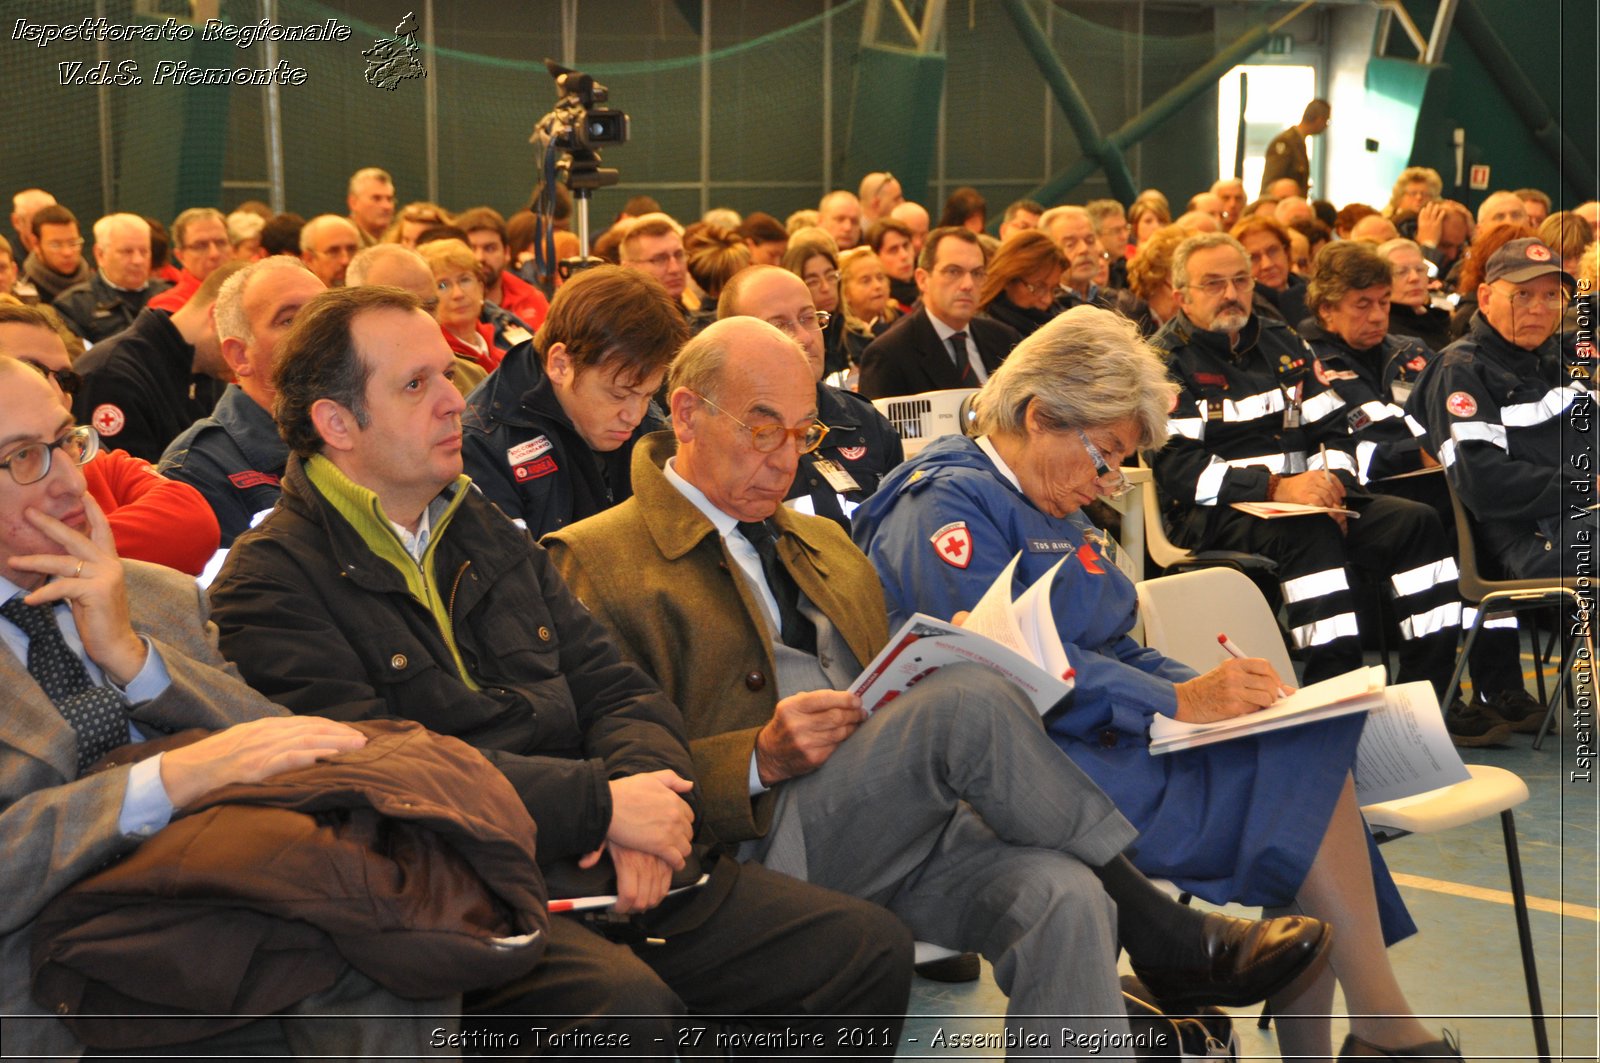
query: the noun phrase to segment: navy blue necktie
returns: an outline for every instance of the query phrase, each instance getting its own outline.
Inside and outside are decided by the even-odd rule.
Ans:
[[[818,651],[815,625],[798,609],[799,587],[777,555],[777,544],[773,530],[767,521],[756,522],[738,522],[739,531],[756,549],[768,587],[778,606],[781,626],[780,637],[787,646],[814,654]]]
[[[25,603],[21,596],[14,596],[0,606],[0,614],[24,632],[28,638],[27,669],[77,734],[79,774],[113,749],[130,741],[125,698],[113,688],[93,684],[83,663],[68,645],[55,620],[50,605],[31,606]]]

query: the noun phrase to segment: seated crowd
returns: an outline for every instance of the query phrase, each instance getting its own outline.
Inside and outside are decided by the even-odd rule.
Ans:
[[[7,855],[4,1043],[28,1054],[505,1054],[896,1053],[918,939],[967,955],[915,969],[954,979],[981,953],[1007,997],[1009,1055],[1072,1058],[1131,1040],[1117,974],[1118,951],[1169,1010],[1270,1002],[1285,1057],[1333,1058],[1329,1013],[1337,984],[1352,1016],[1339,1057],[1462,1058],[1415,1016],[1384,950],[1417,930],[1361,819],[1350,775],[1361,725],[1351,716],[1159,758],[1146,750],[1152,716],[1202,722],[1256,712],[1297,680],[1254,658],[1199,673],[1134,642],[1135,592],[1095,515],[1130,488],[1119,468],[1148,463],[1176,544],[1267,556],[1305,682],[1360,666],[1366,588],[1392,601],[1401,679],[1431,682],[1457,745],[1494,746],[1544,718],[1523,687],[1515,620],[1490,619],[1469,655],[1472,697],[1449,687],[1463,621],[1452,491],[1471,515],[1494,575],[1553,577],[1593,524],[1563,519],[1563,485],[1594,486],[1593,457],[1561,436],[1567,418],[1589,410],[1599,203],[1560,212],[1537,190],[1491,193],[1475,214],[1445,198],[1435,171],[1411,167],[1382,208],[1309,202],[1295,177],[1275,178],[1256,201],[1226,178],[1175,208],[1159,191],[1077,205],[1010,204],[991,237],[983,197],[959,188],[935,223],[884,171],[787,218],[719,210],[687,226],[637,196],[569,276],[547,264],[579,249],[563,218],[398,200],[383,169],[352,175],[346,216],[189,208],[171,222],[112,212],[92,225],[92,264],[73,213],[40,188],[13,197],[17,250],[0,238],[0,662],[10,690],[0,802]],[[846,688],[912,612],[962,619],[1015,555],[1023,584],[1055,570],[1049,592],[1077,686],[1043,721],[1017,687],[976,665],[945,668],[873,715]],[[973,425],[906,460],[901,438],[870,399],[974,388]],[[393,918],[316,873],[264,887],[256,871],[283,855],[388,868]],[[1148,874],[1212,902],[1262,906],[1261,921],[1204,913],[1173,902]],[[1261,521],[1229,504],[1272,501],[1326,506],[1328,515]],[[177,976],[140,942],[203,936]],[[218,869],[176,859],[179,828],[206,833]],[[1062,1039],[1066,1015],[1088,1016],[1104,1041]],[[546,898],[615,897],[571,913]]]

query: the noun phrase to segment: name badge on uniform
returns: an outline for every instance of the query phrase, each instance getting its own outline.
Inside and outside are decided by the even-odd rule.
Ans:
[[[1107,560],[1112,561],[1130,582],[1137,582],[1138,578],[1132,559],[1112,535],[1099,528],[1084,529],[1084,538]]]
[[[861,490],[860,485],[848,471],[838,464],[828,459],[818,459],[813,463],[816,471],[820,473],[833,490],[841,494]]]
[[[1390,389],[1392,398],[1395,404],[1404,407],[1407,403],[1413,390],[1413,384],[1404,382],[1398,379],[1392,382]]]
[[[1063,539],[1048,539],[1028,538],[1027,543],[1028,552],[1059,553],[1069,553],[1075,550],[1076,546],[1072,541]]]
[[[1288,399],[1283,416],[1283,428],[1287,430],[1296,429],[1302,425],[1302,407],[1303,381],[1288,391]]]

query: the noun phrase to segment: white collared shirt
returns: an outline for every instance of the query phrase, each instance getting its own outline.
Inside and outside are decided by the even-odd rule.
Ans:
[[[766,616],[767,628],[765,634],[769,641],[782,629],[776,600],[768,584],[756,549],[737,528],[738,521],[715,506],[702,491],[676,472],[673,459],[668,459],[663,471],[667,480],[675,488],[711,522],[721,537],[727,550],[761,603]],[[752,752],[748,775],[748,792],[753,797],[769,789],[760,780],[755,753]]]
[[[947,325],[930,311],[927,316],[940,340],[942,347],[947,354],[950,352],[949,339],[959,331],[964,333],[968,360],[973,372],[975,380],[979,383],[985,382],[989,375],[983,363],[970,328],[970,321],[967,328],[958,330]]]

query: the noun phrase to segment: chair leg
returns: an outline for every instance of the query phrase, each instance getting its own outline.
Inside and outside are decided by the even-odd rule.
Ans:
[[[1541,657],[1539,631],[1540,627],[1539,621],[1544,611],[1540,609],[1522,613],[1529,620],[1529,643],[1534,663],[1534,667],[1537,695],[1540,704],[1548,704],[1548,699],[1544,671],[1544,661],[1548,659],[1548,654]]]
[[[1540,750],[1546,736],[1553,728],[1557,713],[1562,705],[1562,692],[1568,693],[1569,699],[1576,700],[1575,681],[1573,666],[1578,647],[1583,643],[1575,637],[1562,655],[1561,670],[1556,679],[1555,688],[1548,704],[1544,718],[1532,746],[1536,750]]]
[[[1446,688],[1446,697],[1453,698],[1458,690],[1462,678],[1467,666],[1469,652],[1485,620],[1486,614],[1481,601],[1477,607],[1473,624],[1465,636],[1449,683]],[[1449,705],[1445,705],[1441,708],[1448,712]]]
[[[1538,979],[1523,877],[1515,828],[1513,812],[1508,809],[1501,815],[1509,875],[1511,883],[1520,945],[1538,1058],[1543,1063],[1550,1063],[1550,1048]]]

